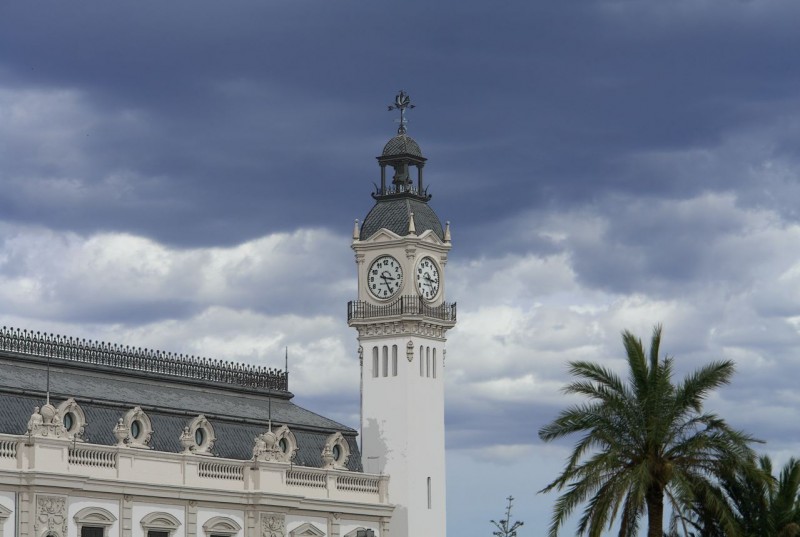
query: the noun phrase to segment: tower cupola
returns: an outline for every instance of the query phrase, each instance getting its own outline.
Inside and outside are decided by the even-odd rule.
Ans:
[[[372,209],[363,221],[359,238],[363,241],[382,228],[391,230],[401,236],[409,234],[411,215],[414,214],[416,234],[420,234],[427,230],[433,231],[440,239],[444,240],[443,228],[440,220],[428,203],[432,196],[428,192],[423,181],[423,170],[426,160],[419,145],[407,132],[406,112],[414,107],[408,94],[401,90],[397,95],[393,104],[388,107],[390,111],[397,109],[400,113],[399,127],[396,135],[385,144],[381,156],[377,157],[381,173],[380,184],[372,194],[376,202]]]

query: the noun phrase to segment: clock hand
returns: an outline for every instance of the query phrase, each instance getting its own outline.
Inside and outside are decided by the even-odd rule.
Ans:
[[[384,271],[381,275],[383,282],[387,289],[388,290],[386,291],[391,293],[392,289],[391,288],[388,280],[392,280],[396,279],[392,277],[391,276],[387,271]]]

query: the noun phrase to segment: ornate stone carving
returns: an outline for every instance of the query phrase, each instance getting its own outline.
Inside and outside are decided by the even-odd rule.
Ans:
[[[261,537],[285,537],[285,515],[281,513],[266,513],[261,513]]]
[[[253,458],[258,461],[265,462],[289,462],[293,459],[298,448],[296,438],[286,425],[283,425],[274,432],[270,430],[265,433],[258,435],[255,439],[255,444],[253,450]]]
[[[66,508],[66,497],[61,496],[41,495],[37,495],[36,500],[36,517],[34,527],[35,532],[37,536],[43,536],[49,534],[53,534],[59,537],[66,537],[68,522]]]
[[[146,449],[150,449],[150,442],[153,434],[153,430],[151,422],[148,416],[141,408],[137,406],[127,412],[123,418],[123,426],[128,429],[128,434],[124,441],[130,447]]]
[[[69,438],[76,441],[84,441],[85,428],[87,424],[85,414],[82,409],[77,403],[74,398],[70,398],[58,405],[57,412],[59,417],[67,432]]]
[[[406,345],[406,355],[407,359],[409,362],[413,361],[414,355],[414,345],[413,341],[409,340]]]
[[[322,452],[321,457],[323,461],[323,468],[347,469],[346,467],[350,454],[350,449],[348,443],[340,432],[336,432],[328,437]]]
[[[27,424],[27,433],[31,436],[35,436],[59,438],[67,438],[68,434],[55,407],[48,403],[41,407],[36,407]]]
[[[121,417],[113,430],[113,433],[116,440],[118,446],[124,445],[128,437],[129,433],[129,429],[125,425]]]
[[[194,445],[194,440],[192,436],[191,432],[188,426],[186,426],[183,431],[180,437],[179,436],[179,441],[183,449],[183,453],[191,453],[191,449]]]
[[[368,325],[356,326],[360,337],[378,337],[396,335],[420,335],[434,338],[443,342],[448,328],[437,325],[431,323],[415,321],[392,321],[394,322],[376,323],[372,323]]]
[[[188,425],[189,439],[191,443],[188,448],[193,453],[199,455],[211,455],[216,439],[213,427],[204,415],[197,415]],[[184,445],[184,437],[186,429],[180,438],[182,446]],[[187,446],[184,446],[185,451]]]

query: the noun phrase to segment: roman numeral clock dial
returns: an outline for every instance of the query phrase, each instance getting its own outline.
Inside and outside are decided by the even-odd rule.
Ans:
[[[424,257],[418,263],[416,272],[417,288],[420,295],[427,300],[432,300],[438,294],[440,281],[440,273],[438,267],[431,257]]]
[[[369,268],[367,281],[368,289],[375,297],[383,299],[391,297],[400,290],[403,280],[403,273],[399,262],[394,258],[386,254],[375,259]]]

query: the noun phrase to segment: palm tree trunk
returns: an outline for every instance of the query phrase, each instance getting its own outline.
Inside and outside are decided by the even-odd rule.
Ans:
[[[657,485],[651,485],[648,489],[645,499],[648,511],[648,537],[663,537],[663,489]]]

